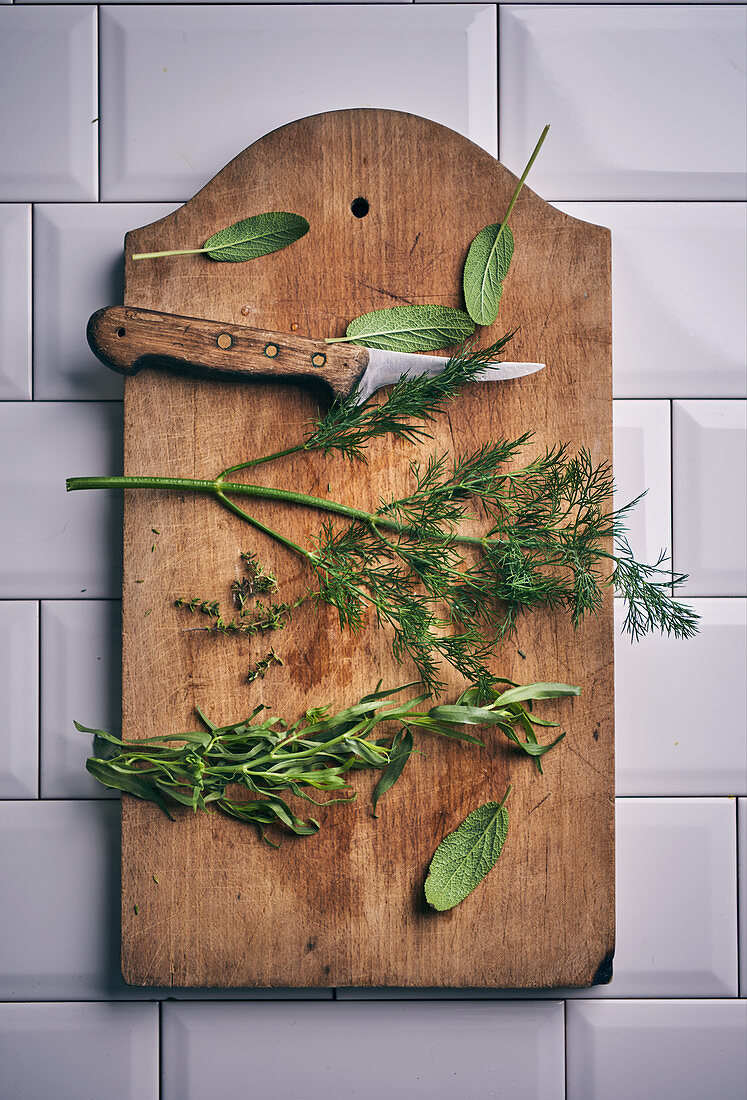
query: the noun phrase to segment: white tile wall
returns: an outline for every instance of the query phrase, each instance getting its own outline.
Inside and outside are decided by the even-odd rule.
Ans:
[[[747,1060],[745,1056],[745,1026],[747,1022],[747,1003],[731,1001],[634,1001],[603,1001],[569,1004],[567,1011],[568,1064],[567,1069],[567,1100],[586,1100],[602,1096],[607,1100],[627,1100],[632,1096],[643,1098],[676,1097],[680,1100],[700,1100],[704,1097],[732,1100],[744,1096],[747,1089]]]
[[[27,399],[32,397],[31,386],[31,206],[26,204],[8,204],[0,207],[0,400]]]
[[[60,799],[118,797],[117,793],[101,786],[85,771],[85,759],[92,754],[92,737],[75,730],[74,719],[88,727],[119,733],[121,726],[121,607],[120,601],[81,600],[43,601],[41,608],[41,673],[43,686],[40,721],[40,797]]]
[[[38,1003],[34,1004],[0,1004],[0,1061],[3,1067],[3,1095],[36,1100],[53,1096],[59,1100],[106,1097],[110,1100],[157,1100],[159,1092],[158,1006],[153,1004]]]
[[[741,797],[738,801],[738,857],[739,861],[738,872],[739,895],[738,899],[739,921],[739,985],[741,997],[747,997],[747,799]]]
[[[35,601],[2,601],[0,605],[0,697],[4,702],[4,732],[0,740],[0,798],[36,798],[38,794],[38,720],[39,651],[38,606]]]
[[[556,203],[567,214],[612,229],[614,297],[613,332],[614,394],[621,398],[683,397],[687,398],[744,397],[747,389],[747,335],[742,314],[747,291],[747,206],[738,202],[705,203],[689,202],[667,203],[579,203]]]
[[[743,401],[677,401],[673,407],[674,521],[674,569],[690,575],[684,591],[693,596],[724,596],[747,595],[747,403]]]
[[[519,173],[544,124],[552,127],[530,185],[547,199],[745,200],[746,107],[744,53],[745,7],[655,6],[500,6],[500,157],[511,170]]]
[[[96,55],[97,10],[94,6],[25,7],[0,7],[0,135],[3,156],[0,165],[0,202],[97,200],[98,118]]]
[[[37,204],[34,217],[34,295],[35,307],[34,344],[34,397],[41,400],[122,399],[123,383],[121,376],[106,368],[91,352],[86,339],[86,325],[91,314],[101,306],[121,304],[123,297],[123,238],[127,231],[159,219],[174,210],[175,204],[65,204]]]
[[[744,5],[737,4],[432,4],[138,3],[0,2],[0,498],[0,691],[5,719],[0,751],[0,1055],[5,1092],[26,1096],[190,1096],[250,1082],[264,1096],[312,1098],[344,1082],[359,1096],[430,1095],[549,1097],[743,1095],[745,1066],[739,1061],[747,972],[747,806],[745,776],[743,477],[745,157]],[[618,941],[613,982],[591,991],[338,991],[346,1006],[332,1004],[330,991],[176,991],[180,1002],[163,1005],[162,1087],[157,1077],[158,1001],[173,991],[125,987],[118,973],[118,806],[82,770],[88,747],[71,723],[118,725],[119,502],[101,494],[64,495],[65,476],[119,470],[120,383],[89,355],[84,322],[95,307],[121,299],[121,235],[186,199],[242,148],[274,126],[322,109],[369,105],[408,110],[445,122],[495,153],[499,126],[502,161],[518,171],[546,121],[553,125],[529,185],[573,215],[613,228],[616,500],[651,489],[630,527],[634,546],[649,559],[674,540],[674,567],[691,573],[690,594],[702,616],[703,632],[692,644],[655,638],[617,645],[618,817]],[[303,1077],[285,1057],[289,1034],[303,1053]],[[406,995],[418,1004],[354,1004]]]
[[[119,596],[121,584],[121,502],[114,493],[86,492],[66,493],[65,477],[92,473],[121,474],[122,414],[120,403],[56,403],[0,403],[0,488],[5,512],[0,541],[0,597],[72,597],[86,594],[88,598]]]
[[[102,197],[105,201],[187,199],[240,151],[263,134],[297,118],[333,109],[374,106],[410,111],[449,125],[495,153],[496,101],[495,6],[402,5],[386,8],[358,5],[284,7],[258,6],[121,6],[102,9],[101,41]],[[245,64],[226,64],[226,44],[230,41],[232,56],[247,59]]]
[[[699,636],[689,641],[669,639],[656,634],[634,642],[621,633],[624,609],[617,600],[615,657],[616,703],[616,782],[618,795],[688,795],[747,794],[747,691],[744,672],[747,667],[747,601],[738,597],[689,600],[701,618]]]
[[[615,401],[613,405],[614,478],[615,482],[614,507],[620,509],[645,494],[626,520],[629,542],[634,554],[641,560],[652,563],[657,561],[662,550],[671,546],[671,411],[669,401]]]
[[[488,1096],[513,1096],[544,1100],[560,1100],[564,1095],[564,1016],[562,1003],[514,1003],[510,1005],[442,1004],[329,1004],[310,1006],[269,1005],[256,1006],[164,1005],[164,1100],[192,1100],[214,1091],[232,1093],[250,1079],[257,1094],[268,1100],[324,1100],[337,1092],[364,1100],[432,1100],[458,1096],[466,1100],[483,1100]],[[267,1058],[279,1035],[292,1037],[292,1057]]]

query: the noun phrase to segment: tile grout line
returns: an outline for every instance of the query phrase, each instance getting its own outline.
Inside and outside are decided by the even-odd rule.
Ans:
[[[669,409],[669,431],[670,465],[669,477],[670,499],[669,530],[671,591],[675,595],[674,577],[675,567],[674,524],[675,490],[674,463],[675,459],[674,440],[674,399],[670,397],[668,401]]]
[[[41,737],[42,715],[42,677],[41,673],[42,667],[42,599],[37,599],[37,606],[37,796],[37,800],[41,800],[42,778],[42,752]]]
[[[568,1015],[567,1011],[568,1005],[568,1000],[567,998],[562,1001],[563,1009],[563,1062],[564,1066],[563,1081],[563,1095],[567,1100],[568,1094]]]
[[[30,255],[29,259],[30,281],[29,325],[30,329],[30,356],[31,376],[30,381],[31,399],[33,403],[35,395],[35,362],[34,329],[36,302],[34,279],[35,257],[35,237],[36,203],[30,203]]]
[[[747,918],[747,914],[740,914],[741,856],[742,858],[740,831],[740,798],[737,798],[735,807],[736,831],[736,895],[737,917],[736,923],[737,935],[737,998],[743,998],[747,993],[743,986],[743,979],[741,963],[741,947],[747,930],[742,925],[740,917]]]
[[[101,17],[101,7],[97,4],[96,9],[95,23],[96,45],[96,150],[97,184],[97,204],[101,204],[101,81],[101,37],[100,33]]]

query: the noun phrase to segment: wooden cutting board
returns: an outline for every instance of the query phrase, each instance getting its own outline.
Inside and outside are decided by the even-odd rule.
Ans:
[[[543,705],[542,716],[557,717],[569,735],[546,759],[544,777],[498,733],[488,733],[488,748],[429,741],[382,804],[378,821],[370,815],[371,776],[357,775],[358,803],[321,811],[322,832],[314,838],[288,838],[277,852],[262,844],[251,827],[221,816],[179,812],[173,824],[151,804],[122,799],[122,967],[132,984],[187,986],[412,986],[499,987],[582,986],[609,979],[614,940],[612,599],[606,598],[602,613],[575,631],[564,617],[538,614],[522,619],[517,636],[495,657],[495,671],[524,683],[537,679],[579,683],[581,698]],[[466,138],[420,117],[382,110],[351,110],[309,117],[272,132],[242,152],[179,211],[127,235],[125,304],[315,337],[342,334],[350,318],[372,309],[408,303],[461,304],[461,273],[468,245],[480,228],[501,218],[516,182],[510,172]],[[311,706],[350,704],[382,680],[387,687],[414,680],[414,669],[394,663],[387,636],[373,626],[355,639],[325,610],[304,609],[284,632],[256,640],[206,636],[174,602],[176,596],[218,598],[227,606],[241,551],[255,551],[279,576],[281,598],[292,598],[310,583],[302,563],[205,497],[132,491],[125,494],[123,614],[123,731],[130,739],[194,728],[197,704],[218,724],[239,720],[261,702],[291,720]],[[533,452],[559,441],[588,446],[595,461],[612,458],[610,232],[560,214],[525,187],[512,216],[516,250],[497,324],[480,335],[484,344],[519,325],[509,358],[547,363],[545,371],[516,382],[475,384],[437,421],[432,448],[471,449],[490,439],[535,431]],[[289,384],[196,382],[150,369],[125,382],[125,473],[214,477],[223,467],[296,443],[328,396]],[[502,796],[512,782],[510,835],[498,866],[465,902],[446,915],[428,911],[421,887],[436,844],[479,804]],[[383,439],[370,448],[368,466],[313,455],[293,456],[261,469],[266,482],[365,506],[405,489],[414,448]],[[200,246],[211,233],[250,215],[271,210],[289,210],[307,217],[311,232],[293,247],[246,264],[216,263],[201,255],[132,262],[132,253]],[[258,503],[255,514],[301,543],[319,527],[319,515]],[[246,672],[272,642],[285,663],[259,682],[247,683]],[[364,218],[354,217],[350,203],[362,196],[370,206]],[[464,686],[452,675],[447,699]]]

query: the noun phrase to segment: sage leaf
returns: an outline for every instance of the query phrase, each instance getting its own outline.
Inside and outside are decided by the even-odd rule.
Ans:
[[[349,323],[345,337],[326,339],[327,343],[351,342],[372,348],[410,353],[443,349],[463,342],[474,333],[474,324],[467,314],[456,308],[430,304],[423,305],[400,306],[377,310],[364,314]]]
[[[431,861],[425,884],[425,896],[429,905],[437,911],[446,911],[457,905],[472,892],[495,865],[502,851],[507,834],[509,819],[505,804],[511,789],[510,784],[501,803],[490,802],[472,811],[456,830],[445,837],[438,846]]]
[[[503,289],[502,284],[508,272],[514,249],[514,239],[508,221],[529,172],[540,150],[550,128],[545,126],[517,184],[502,222],[489,225],[482,229],[471,243],[465,263],[463,275],[463,289],[468,313],[475,323],[486,326],[491,325],[496,319]]]
[[[293,243],[305,235],[310,228],[307,219],[295,214],[286,212],[270,212],[245,219],[216,233],[205,242],[205,250],[210,258],[218,261],[241,262],[259,257],[279,250]]]
[[[202,248],[173,250],[132,255],[132,260],[203,253],[213,260],[227,262],[242,262],[275,252],[293,243],[305,235],[309,229],[309,222],[300,215],[287,212],[268,212],[249,217],[219,231],[210,237]]]
[[[402,730],[400,737],[393,742],[388,765],[377,783],[372,796],[372,813],[374,817],[378,817],[376,810],[378,801],[386,792],[392,788],[399,778],[413,750],[413,736],[411,730]]]
[[[504,223],[497,223],[486,227],[472,240],[465,263],[463,277],[463,287],[467,312],[475,323],[486,326],[491,325],[496,319],[503,289],[503,282],[509,269],[514,249],[514,239],[510,227]]]

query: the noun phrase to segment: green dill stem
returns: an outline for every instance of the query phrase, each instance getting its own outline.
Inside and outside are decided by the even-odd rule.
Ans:
[[[276,459],[288,456],[308,449],[305,444],[300,444],[290,448],[251,460],[231,466],[225,469],[219,477],[222,478],[237,471],[266,463]]]
[[[217,498],[226,507],[242,518],[253,526],[277,541],[310,560],[314,556],[294,542],[250,515],[225,496],[224,492],[219,489],[216,493]]]
[[[373,514],[341,503],[289,490],[238,482],[226,482],[220,477],[215,480],[142,476],[93,476],[68,478],[65,485],[68,491],[91,489],[165,489],[212,493],[220,498],[224,505],[247,521],[306,557],[311,558],[311,554],[275,531],[263,525],[227,498],[225,494],[235,494],[302,505],[331,513],[403,534],[407,534],[409,530],[407,526],[387,517]],[[455,543],[475,545],[485,547],[486,539],[475,536],[454,535],[448,540]]]

